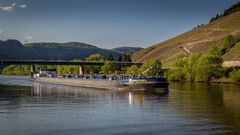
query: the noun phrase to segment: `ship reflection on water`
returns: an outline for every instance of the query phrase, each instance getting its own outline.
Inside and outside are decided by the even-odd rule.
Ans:
[[[170,91],[154,91],[150,90],[146,91],[118,92],[68,86],[36,83],[30,86],[0,85],[0,132],[8,134],[70,134],[102,134],[123,133],[142,134],[140,133],[158,134],[163,132],[167,134],[176,134],[180,133],[187,134],[240,134],[240,96],[239,85],[226,85],[195,83],[178,83],[171,82]]]

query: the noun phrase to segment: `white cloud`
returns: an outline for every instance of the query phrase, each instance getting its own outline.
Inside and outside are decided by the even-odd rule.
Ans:
[[[19,8],[26,8],[28,6],[24,4],[21,5],[19,5]]]
[[[28,6],[24,4],[17,6],[17,3],[13,2],[11,5],[5,6],[0,6],[0,9],[7,12],[13,12],[17,7],[20,8],[25,8]]]
[[[9,12],[13,12],[15,8],[16,3],[13,3],[9,6],[0,6],[0,10],[1,9],[4,11]]]
[[[15,7],[16,5],[15,1],[14,3],[11,4],[12,7]]]
[[[2,33],[1,29],[0,31],[0,35]]]

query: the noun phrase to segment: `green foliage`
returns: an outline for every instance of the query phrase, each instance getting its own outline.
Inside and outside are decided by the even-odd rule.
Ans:
[[[65,66],[60,65],[56,66],[56,67],[58,74],[75,74],[79,73],[79,66]]]
[[[132,66],[127,68],[126,74],[129,75],[138,75],[138,70],[139,70],[138,66],[134,65],[132,65]]]
[[[169,71],[168,72],[169,76],[168,74],[168,80],[177,81],[185,80],[185,75],[182,69],[180,68],[175,68],[177,69],[173,69]]]
[[[196,75],[195,78],[196,81],[209,81],[213,78],[217,78],[220,77],[220,71],[222,63],[222,59],[218,49],[214,46],[209,50],[208,54],[204,55],[197,60],[195,64],[195,71],[194,71]]]
[[[94,55],[90,55],[90,56],[86,58],[86,61],[105,61],[105,59],[102,55],[98,54],[92,54]]]
[[[230,74],[230,78],[232,79],[232,81],[236,82],[240,82],[240,70],[234,70],[236,71],[232,71]]]
[[[138,72],[141,74],[145,76],[158,76],[163,74],[163,70],[161,69],[162,65],[160,61],[161,60],[155,59],[147,61],[140,67],[140,68]]]
[[[3,69],[2,74],[7,75],[30,75],[31,71],[31,67],[28,65],[11,65]]]
[[[226,52],[228,52],[232,47],[236,46],[235,45],[238,41],[238,39],[233,37],[234,36],[230,35],[226,37],[225,36],[224,42],[221,48],[220,49],[220,50],[223,56]]]
[[[191,55],[193,56],[183,58],[176,61],[174,65],[175,65],[177,69],[171,69],[168,74],[168,79],[173,80],[180,80],[199,81],[209,81],[213,78],[217,78],[221,75],[220,73],[222,61],[221,54],[219,50],[216,46],[212,46],[208,53],[204,55],[196,54]]]
[[[126,62],[131,62],[132,60],[131,59],[131,55],[129,54],[124,54],[123,57],[123,61]]]
[[[222,67],[219,72],[221,77],[223,77],[228,78],[230,74],[234,69],[235,68],[223,67]]]
[[[122,55],[119,55],[118,60],[119,61],[121,62],[123,60]]]
[[[200,59],[201,55],[199,54],[194,54],[190,57],[188,57],[184,58],[182,64],[184,64],[183,69],[182,69],[185,76],[185,80],[186,79],[190,81],[194,81],[196,76],[196,71],[195,73],[196,67],[196,62]]]
[[[207,56],[204,56],[200,58],[196,63],[195,67],[195,71],[194,71],[196,75],[195,78],[196,81],[210,81],[212,76],[212,65],[211,65],[209,60]]]
[[[107,60],[110,61],[114,61],[114,58],[112,54],[109,55]]]
[[[119,70],[119,65],[111,61],[106,61],[105,63],[101,68],[102,73],[105,74],[112,74],[117,73],[115,72]]]
[[[95,73],[99,73],[101,69],[101,66],[84,66],[84,69],[85,73],[90,74]],[[105,61],[105,59],[102,55],[98,54],[93,54],[95,55],[91,55],[85,59],[87,60],[85,61]]]

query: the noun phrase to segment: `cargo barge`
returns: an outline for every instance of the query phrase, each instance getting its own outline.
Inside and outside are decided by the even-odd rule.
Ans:
[[[107,90],[122,91],[127,91],[148,90],[156,90],[154,89],[168,90],[168,86],[169,84],[167,80],[163,77],[147,77],[127,76],[115,76],[95,75],[80,75],[76,74],[72,75],[57,75],[56,72],[52,71],[51,72],[47,71],[43,72],[43,71],[38,74],[34,74],[33,78],[32,80],[36,82],[43,83],[59,84],[64,85],[76,86],[101,89]]]

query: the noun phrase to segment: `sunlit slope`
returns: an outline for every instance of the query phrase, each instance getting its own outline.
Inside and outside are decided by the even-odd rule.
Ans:
[[[156,58],[161,60],[164,66],[169,66],[175,60],[184,56],[190,55],[186,52],[188,51],[192,53],[206,53],[212,44],[217,44],[215,45],[220,46],[222,42],[224,37],[228,35],[239,36],[240,34],[240,11],[239,11],[229,15],[216,20],[206,25],[201,27],[182,34],[174,38],[170,39],[166,41],[152,46],[145,49],[134,54],[133,57],[134,60],[139,62],[143,62],[147,60]]]

